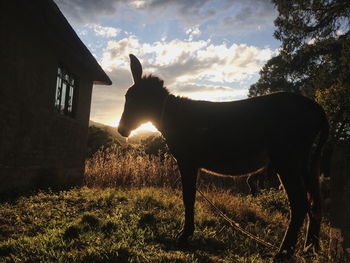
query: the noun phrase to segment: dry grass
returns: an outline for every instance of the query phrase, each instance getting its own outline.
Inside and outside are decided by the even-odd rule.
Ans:
[[[139,147],[130,147],[126,148],[120,147],[113,147],[101,150],[95,153],[91,158],[86,161],[85,172],[85,182],[87,186],[94,187],[132,187],[136,188],[147,187],[161,187],[180,188],[180,176],[176,160],[170,154],[166,153],[163,155],[147,155],[141,145]],[[233,193],[248,193],[249,189],[245,177],[222,177],[214,176],[202,170],[198,179],[197,184],[198,188],[207,191],[216,191],[226,190]]]
[[[112,147],[107,149],[101,150],[95,153],[92,158],[86,161],[85,176],[85,181],[87,186],[112,187],[137,187],[137,188],[149,186],[160,187],[176,187],[179,182],[179,174],[176,162],[172,156],[168,154],[155,156],[156,155],[147,155],[142,148],[131,148],[127,149],[120,147]]]

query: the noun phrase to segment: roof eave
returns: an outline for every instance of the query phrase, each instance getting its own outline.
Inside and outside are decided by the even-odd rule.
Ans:
[[[93,81],[93,84],[96,85],[112,85],[112,81],[108,78],[108,80],[102,80],[104,81],[98,80]]]

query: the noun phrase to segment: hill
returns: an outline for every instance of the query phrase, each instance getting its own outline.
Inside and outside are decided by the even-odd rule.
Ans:
[[[121,144],[125,144],[126,142],[126,138],[120,135],[117,130],[117,127],[115,127],[107,125],[97,122],[90,120],[89,123],[89,127],[94,126],[103,130],[108,133],[111,137],[115,138]]]

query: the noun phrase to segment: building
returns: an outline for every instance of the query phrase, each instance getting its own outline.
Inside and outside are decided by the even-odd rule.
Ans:
[[[0,75],[1,79],[0,90],[0,194],[50,187],[57,188],[80,184],[83,178],[84,163],[89,119],[92,89],[93,84],[111,85],[111,81],[84,44],[79,38],[58,8],[52,0],[29,1],[25,0],[0,1]]]

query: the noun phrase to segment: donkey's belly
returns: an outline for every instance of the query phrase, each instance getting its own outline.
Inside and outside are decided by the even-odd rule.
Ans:
[[[218,154],[209,156],[199,155],[198,162],[199,167],[218,173],[226,175],[240,175],[254,172],[262,168],[267,166],[269,162],[269,157],[267,152],[259,152],[257,153],[243,153],[239,154],[233,153],[225,155]]]

